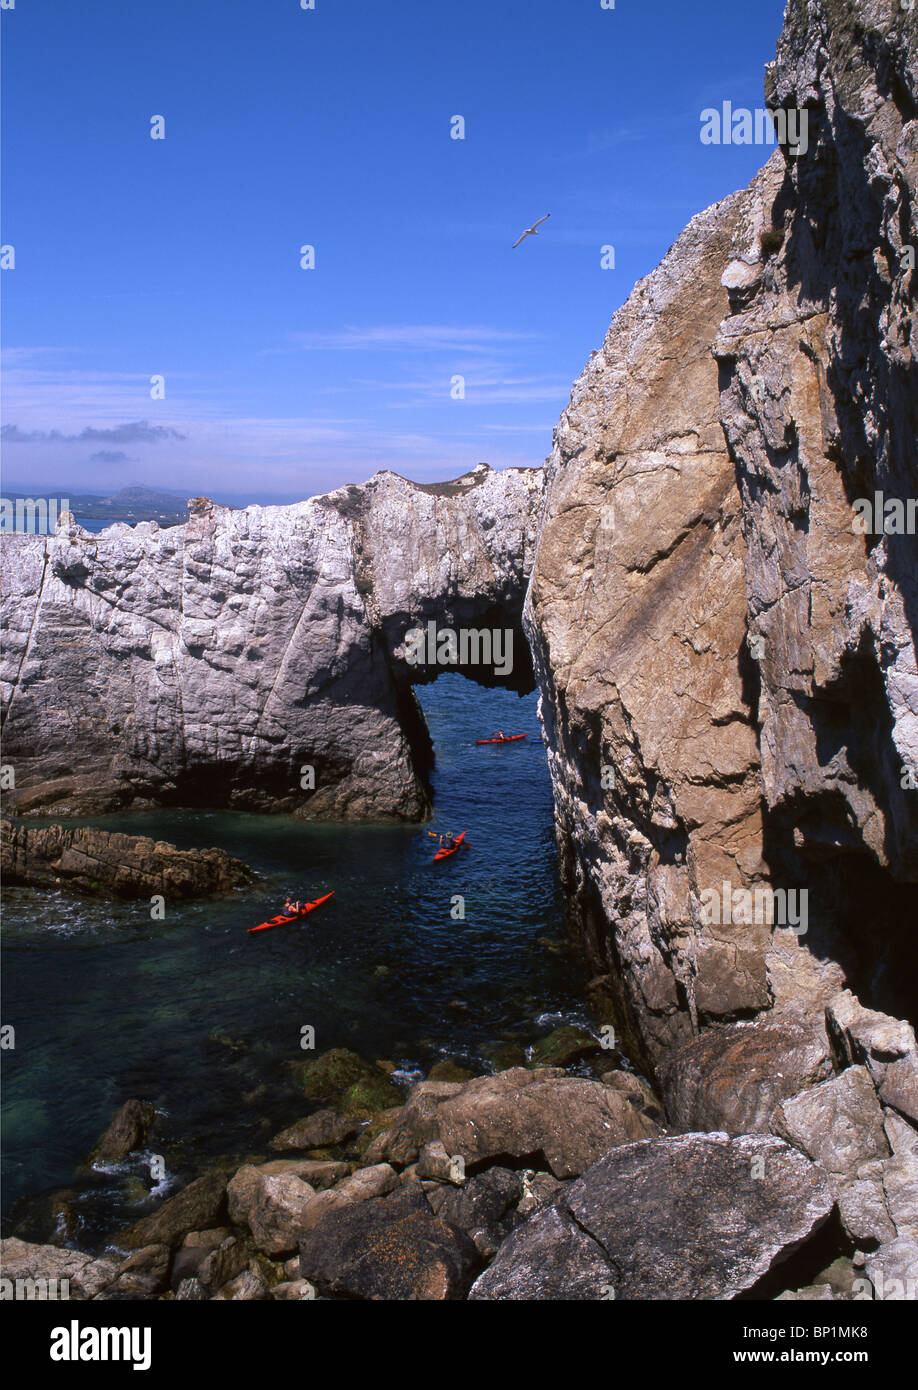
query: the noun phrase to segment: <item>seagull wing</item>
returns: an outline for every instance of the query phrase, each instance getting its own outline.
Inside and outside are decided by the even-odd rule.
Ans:
[[[513,245],[510,249],[515,249],[530,233],[527,229]]]
[[[548,220],[551,214],[546,214],[543,218],[539,219],[534,225],[534,227],[538,227],[540,225],[545,221]]]

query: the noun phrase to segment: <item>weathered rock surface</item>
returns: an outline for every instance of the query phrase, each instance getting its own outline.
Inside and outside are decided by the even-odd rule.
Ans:
[[[772,1127],[775,1133],[800,1149],[832,1176],[852,1176],[863,1163],[889,1157],[890,1152],[876,1091],[865,1068],[851,1066],[840,1075],[808,1089],[777,1106],[772,1119]]]
[[[177,1245],[188,1232],[217,1226],[226,1209],[226,1190],[229,1173],[216,1169],[194,1180],[174,1196],[166,1201],[151,1215],[138,1222],[119,1238],[119,1244],[129,1250],[156,1244]]]
[[[753,1288],[780,1258],[803,1244],[828,1217],[834,1201],[822,1172],[788,1144],[771,1136],[730,1137],[725,1134],[694,1134],[641,1142],[614,1149],[567,1188],[557,1204],[535,1215],[506,1239],[493,1263],[472,1287],[471,1299],[731,1299]]]
[[[293,1251],[304,1229],[303,1216],[311,1198],[315,1196],[315,1189],[293,1173],[267,1174],[263,1168],[245,1166],[239,1170],[227,1187],[229,1217],[235,1224],[248,1226],[256,1247],[271,1257]]]
[[[749,188],[696,216],[655,271],[636,286],[578,381],[556,432],[525,618],[539,684],[565,883],[576,908],[578,933],[604,986],[627,1052],[645,1068],[704,1026],[795,1003],[815,1019],[847,980],[867,1003],[914,1007],[910,978],[913,886],[918,870],[918,776],[918,679],[914,638],[918,598],[914,535],[858,535],[853,502],[880,489],[899,500],[918,497],[915,276],[900,253],[918,242],[916,85],[918,30],[896,1],[794,0],[768,78],[768,103],[808,111],[808,154],[775,153]],[[766,885],[809,893],[807,929],[800,936],[725,910],[725,898]]]
[[[669,1120],[682,1130],[721,1130],[736,1134],[768,1131],[771,1115],[778,1102],[831,1075],[832,1069],[825,1034],[788,1020],[765,1020],[757,1023],[732,1025],[710,1030],[666,1055],[657,1070]]]
[[[104,831],[90,827],[67,828],[57,825],[36,827],[4,821],[0,823],[0,869],[7,884],[40,887],[56,886],[89,896],[134,899],[159,894],[171,899],[189,899],[224,893],[253,881],[255,874],[245,864],[218,848],[181,850],[172,845],[145,837]]]
[[[624,1144],[659,1133],[659,1126],[628,1103],[626,1095],[593,1081],[547,1075],[545,1070],[511,1069],[492,1077],[477,1078],[463,1087],[457,1095],[440,1102],[437,1116],[440,1140],[450,1155],[461,1155],[469,1165],[507,1155],[517,1159],[542,1153],[553,1174],[560,1178],[575,1177],[615,1144]]]
[[[94,1258],[87,1254],[50,1245],[36,1245],[11,1237],[0,1241],[0,1277],[13,1283],[14,1288],[18,1281],[45,1281],[56,1281],[57,1297],[64,1297],[68,1287],[67,1297],[76,1300],[90,1300],[113,1284],[118,1274],[118,1265],[110,1260]],[[39,1297],[42,1286],[40,1282],[37,1290],[30,1293],[28,1282],[23,1287],[20,1297]],[[61,1281],[69,1281],[62,1288]]]
[[[155,1112],[153,1105],[131,1098],[123,1104],[89,1155],[89,1163],[119,1162],[143,1145],[154,1118]]]
[[[368,1201],[341,1211],[331,1212],[300,1242],[301,1277],[317,1285],[321,1291],[366,1299],[435,1301],[452,1300],[463,1297],[481,1260],[471,1239],[433,1214],[418,1185],[409,1185],[388,1197]]]
[[[535,538],[534,517],[543,484],[541,469],[494,472],[483,465],[453,483],[421,486],[384,471],[360,487],[349,486],[289,507],[251,507],[238,512],[194,498],[187,525],[160,530],[154,522],[86,533],[66,513],[53,537],[4,535],[2,543],[3,644],[2,691],[5,761],[16,770],[11,803],[23,811],[62,807],[86,813],[143,802],[225,805],[348,818],[417,818],[427,810],[430,742],[410,686],[437,672],[406,661],[405,632],[433,620],[445,627],[518,629]],[[532,684],[528,650],[520,635],[511,672],[496,677],[494,666],[469,669],[487,683]],[[315,788],[309,788],[305,766],[315,769]]]
[[[341,1116],[330,1109],[318,1111],[277,1134],[271,1141],[271,1148],[277,1150],[305,1150],[338,1145],[353,1137],[359,1132],[361,1125],[357,1119]]]

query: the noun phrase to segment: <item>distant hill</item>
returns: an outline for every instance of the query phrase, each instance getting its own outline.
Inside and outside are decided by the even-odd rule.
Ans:
[[[83,519],[113,522],[120,521],[131,523],[153,520],[164,526],[180,524],[187,520],[188,510],[184,494],[166,492],[138,485],[130,485],[109,496],[96,494],[56,491],[30,491],[20,487],[4,489],[4,495],[13,498],[28,495],[34,498],[51,496],[58,497],[67,496],[70,512]]]

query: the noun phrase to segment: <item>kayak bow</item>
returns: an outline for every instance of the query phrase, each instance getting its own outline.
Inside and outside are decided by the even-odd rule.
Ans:
[[[300,912],[290,915],[281,915],[248,929],[248,934],[259,932],[296,921],[307,915],[335,894],[333,890],[327,894],[305,905]]]

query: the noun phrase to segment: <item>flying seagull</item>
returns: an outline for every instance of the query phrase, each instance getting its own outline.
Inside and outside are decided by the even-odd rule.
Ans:
[[[527,236],[534,236],[538,234],[536,229],[551,216],[547,213],[543,218],[539,219],[533,226],[523,232],[519,239],[513,245],[511,249],[515,249]]]

